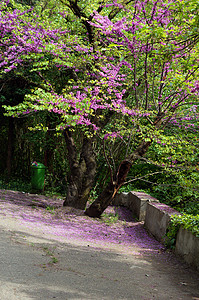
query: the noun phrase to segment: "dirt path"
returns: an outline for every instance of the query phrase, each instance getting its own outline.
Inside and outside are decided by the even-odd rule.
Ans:
[[[147,234],[142,224],[133,220],[129,211],[123,208],[118,209],[119,220],[112,224],[107,224],[100,220],[91,219],[83,215],[82,211],[75,210],[68,208],[62,208],[62,199],[50,199],[43,196],[0,190],[0,300],[57,299],[61,300],[72,299],[140,299],[148,300],[153,299],[199,299],[199,274],[180,261],[173,255],[165,250],[163,246]],[[106,213],[114,213],[115,208],[109,207]]]

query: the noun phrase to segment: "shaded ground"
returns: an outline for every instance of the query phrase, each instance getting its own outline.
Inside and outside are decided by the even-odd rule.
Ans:
[[[199,274],[180,261],[170,253],[165,250],[163,246],[147,234],[142,223],[134,221],[128,209],[118,208],[119,221],[109,225],[100,220],[95,220],[85,216],[82,211],[69,208],[62,208],[62,199],[51,199],[38,195],[33,195],[17,192],[0,190],[0,296],[0,300],[15,299],[57,299],[61,300],[72,299],[166,299],[199,299]],[[115,208],[109,207],[106,213],[114,213]]]

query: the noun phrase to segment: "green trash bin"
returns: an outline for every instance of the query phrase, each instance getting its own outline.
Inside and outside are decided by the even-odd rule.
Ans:
[[[33,162],[31,166],[31,181],[32,189],[39,190],[43,190],[44,188],[45,175],[45,171],[46,167],[41,163],[37,162]]]

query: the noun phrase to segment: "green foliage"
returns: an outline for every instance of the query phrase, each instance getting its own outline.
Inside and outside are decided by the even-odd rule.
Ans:
[[[110,225],[117,222],[119,218],[119,216],[117,210],[115,212],[107,213],[103,213],[101,217],[103,222],[104,222],[109,225]]]
[[[199,183],[198,160],[199,155],[198,140],[198,136],[197,132],[193,133],[181,128],[167,128],[163,135],[160,131],[157,135],[160,143],[153,142],[150,147],[145,158],[141,159],[134,163],[127,179],[128,185],[125,185],[119,190],[127,192],[132,190],[143,191],[150,194],[156,198],[161,202],[170,206],[181,212],[196,215],[199,210],[198,202],[199,196]]]
[[[159,200],[159,201],[168,205],[180,212],[194,215],[198,214],[199,208],[199,198],[198,173],[186,170],[182,171],[163,170],[165,169],[154,165],[150,165],[149,163],[143,163],[139,162],[133,166],[130,175],[129,180],[133,180],[128,185],[124,185],[120,190],[125,192],[134,191],[143,191],[151,195]]]
[[[172,207],[180,212],[184,212],[190,214],[196,215],[198,212],[199,205],[198,201],[199,197],[199,190],[198,181],[195,181],[194,172],[188,171],[180,171],[176,172],[170,172],[161,176],[157,178],[155,183],[150,189],[151,194],[162,202]],[[195,174],[198,176],[198,173]]]
[[[1,175],[0,180],[0,189],[12,190],[26,192],[30,192],[31,190],[31,186],[30,181],[25,181],[24,179],[18,178],[13,178],[8,181],[3,177]]]
[[[46,211],[50,212],[51,214],[55,214],[55,207],[53,206],[47,206]]]
[[[165,242],[167,247],[172,248],[176,247],[175,246],[176,239],[179,228],[181,227],[191,232],[197,237],[199,237],[199,214],[196,215],[196,216],[185,214],[181,215],[175,215],[171,217],[171,221],[167,231],[166,238]]]

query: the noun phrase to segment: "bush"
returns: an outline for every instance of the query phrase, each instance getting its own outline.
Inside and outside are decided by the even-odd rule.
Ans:
[[[181,215],[175,215],[171,217],[171,221],[166,235],[166,246],[170,248],[174,248],[175,246],[177,234],[180,227],[187,230],[191,232],[197,237],[199,237],[199,214],[196,215],[196,216],[185,214]]]

